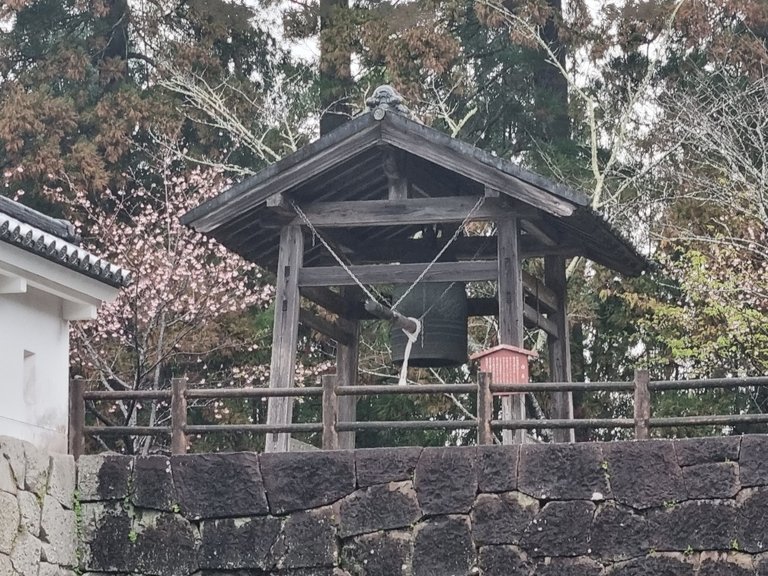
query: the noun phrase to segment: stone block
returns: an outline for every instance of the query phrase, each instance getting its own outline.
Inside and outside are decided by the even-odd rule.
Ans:
[[[135,542],[130,545],[134,571],[138,572],[146,576],[188,576],[198,570],[196,540],[196,533],[189,521],[179,515],[153,512],[148,514],[144,513],[136,528]]]
[[[0,436],[0,456],[4,456],[10,466],[18,489],[24,490],[24,483],[26,468],[26,463],[24,453],[24,441],[6,436]]]
[[[267,516],[245,518],[208,520],[202,521],[201,532],[201,544],[199,556],[200,569],[219,569],[223,570],[246,569],[269,570],[275,565],[271,552],[280,534],[282,524],[280,519]]]
[[[46,494],[50,464],[50,457],[45,453],[30,443],[24,443],[25,466],[24,489],[33,493],[42,498]]]
[[[133,489],[131,499],[136,507],[168,511],[172,511],[177,503],[177,497],[175,493],[170,458],[163,456],[136,457],[133,467]]]
[[[644,516],[637,514],[633,509],[611,502],[606,502],[598,507],[593,524],[590,545],[593,553],[607,561],[620,561],[639,556],[647,552],[650,547],[648,524]]]
[[[340,536],[344,538],[366,533],[405,527],[409,526],[421,518],[421,511],[411,481],[374,485],[364,490],[360,490],[346,497],[341,501],[339,511],[340,526],[339,530]]]
[[[747,487],[768,485],[768,436],[758,435],[752,436],[744,436],[741,441],[741,450],[739,458],[740,476],[740,481],[742,486]]]
[[[598,444],[584,443],[564,444],[526,444],[521,446],[518,477],[518,490],[537,498],[548,500],[571,500],[575,499],[590,500],[602,500],[606,498],[609,490],[602,451]]]
[[[12,470],[9,461],[0,453],[0,492],[4,492],[12,494],[16,494],[18,490],[18,487]]]
[[[413,480],[413,475],[422,449],[415,447],[405,448],[380,448],[356,450],[354,454],[358,488],[365,488],[372,485],[409,480]]]
[[[44,552],[45,558],[49,563],[72,567],[77,564],[77,522],[75,513],[71,510],[65,510],[56,498],[46,495],[43,502],[40,526],[40,538],[44,545]]]
[[[679,553],[677,554],[654,554],[625,562],[616,564],[606,569],[604,576],[694,576],[695,572],[695,566],[692,559],[688,559]]]
[[[425,520],[416,527],[414,531],[412,570],[413,576],[466,576],[475,562],[475,550],[471,537],[470,522],[468,516],[442,516]]]
[[[472,512],[472,535],[476,545],[518,544],[525,531],[534,519],[539,510],[539,504],[537,500],[518,492],[510,492],[499,494],[480,494],[475,501]]]
[[[562,558],[552,557],[539,562],[534,567],[533,574],[536,576],[601,576],[604,567],[599,563],[589,558]]]
[[[753,563],[755,567],[756,572],[756,576],[768,576],[768,553],[762,553],[764,554],[757,555],[753,557]]]
[[[677,463],[673,442],[652,440],[608,443],[603,446],[612,493],[616,500],[637,509],[642,509],[661,506],[666,502],[678,502],[686,499],[687,495],[681,469]]]
[[[268,453],[260,456],[261,469],[270,509],[274,515],[322,506],[332,503],[352,493],[355,489],[355,470],[354,451],[319,451],[300,453]]]
[[[349,576],[349,574],[337,568],[331,567],[312,567],[314,568],[282,569],[268,573],[266,576]],[[262,576],[262,572],[248,572],[237,576]],[[218,574],[215,576],[233,576],[230,572]]]
[[[729,550],[733,545],[734,539],[738,539],[738,510],[732,501],[710,501],[703,500],[671,504],[648,514],[651,547],[660,551],[715,550]]]
[[[684,467],[682,471],[688,497],[692,499],[723,498],[733,498],[741,489],[738,464],[734,462],[720,462],[718,463],[707,463]]]
[[[495,446],[477,446],[477,466],[478,488],[480,492],[494,493],[503,492],[517,491],[517,474],[520,445],[505,445]]]
[[[589,543],[592,520],[596,505],[587,501],[553,501],[545,505],[537,515],[526,531],[521,541],[521,546],[530,557],[553,556],[569,556],[586,555],[589,550]]]
[[[10,557],[4,554],[0,554],[0,575],[5,576],[14,576],[14,573]]]
[[[532,576],[531,567],[524,552],[515,546],[507,545],[503,545],[495,546],[484,546],[479,549],[478,565],[483,576]]]
[[[41,508],[37,497],[30,492],[20,491],[17,496],[22,528],[36,537],[39,536],[41,516]]]
[[[38,576],[69,576],[70,574],[74,575],[74,572],[67,569],[54,564],[50,564],[45,562],[41,562],[39,569]]]
[[[406,531],[382,531],[356,537],[346,542],[343,547],[342,552],[341,567],[352,576],[406,576],[410,574],[411,556],[411,533]]]
[[[335,521],[333,511],[327,507],[320,509],[290,514],[284,523],[282,538],[282,546],[284,550],[282,565],[287,569],[329,567],[337,564],[338,556]]]
[[[36,538],[30,534],[25,532],[19,532],[15,539],[10,557],[13,568],[19,576],[38,576],[38,570],[41,557],[41,542]]]
[[[77,465],[77,483],[80,502],[96,501],[121,500],[128,496],[133,458],[125,456],[110,454],[102,455],[86,455],[79,457]]]
[[[674,445],[679,465],[684,467],[707,463],[714,463],[735,462],[739,460],[740,437],[710,437],[708,438],[680,439],[675,441]]]
[[[698,571],[697,576],[755,576],[755,567],[752,556],[744,553],[706,553],[702,554],[700,559],[701,563]]]
[[[738,506],[738,526],[737,533],[734,537],[735,543],[739,546],[731,546],[745,552],[758,554],[768,550],[768,487],[743,489],[737,498]]]
[[[16,497],[8,493],[0,492],[0,553],[6,554],[10,554],[12,550],[14,541],[19,530],[20,515]]]
[[[135,567],[132,543],[135,533],[132,529],[132,519],[118,502],[106,503],[83,503],[81,507],[83,532],[82,536],[84,556],[83,561],[85,570],[95,572],[131,572]]]
[[[189,518],[215,518],[263,515],[269,512],[257,455],[252,453],[231,453],[229,454],[207,454],[176,456],[171,459],[173,479],[181,512]]]
[[[466,513],[470,512],[477,490],[476,450],[472,447],[452,447],[448,448],[424,448],[415,471],[415,485],[422,512],[426,515],[436,515]]]
[[[76,470],[74,458],[69,455],[55,454],[50,456],[50,471],[47,488],[47,494],[53,497],[63,506],[68,509],[72,509],[73,505],[73,500],[76,484]]]

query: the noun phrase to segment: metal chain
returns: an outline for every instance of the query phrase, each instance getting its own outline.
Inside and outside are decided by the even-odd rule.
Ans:
[[[485,197],[481,196],[464,219],[461,224],[456,230],[454,234],[417,278],[392,306],[392,310],[396,310],[397,306],[403,302],[403,301],[423,278],[424,278],[433,266],[442,256],[445,252],[464,230],[474,214],[484,203]]]
[[[292,207],[302,220],[309,228],[313,235],[319,240],[341,267],[364,293],[370,299],[374,302],[381,303],[385,302],[380,293],[378,298],[359,280],[348,266],[316,229],[306,215],[295,202],[291,202]]]

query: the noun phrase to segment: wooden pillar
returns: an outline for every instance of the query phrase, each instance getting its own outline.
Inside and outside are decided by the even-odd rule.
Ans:
[[[68,449],[69,453],[76,460],[83,454],[84,450],[85,403],[84,399],[85,381],[81,379],[71,379],[69,391],[69,412],[68,435]]]
[[[523,348],[524,332],[524,316],[522,276],[522,263],[519,250],[519,228],[517,219],[510,219],[497,222],[498,248],[498,288],[499,310],[499,343]],[[525,394],[514,394],[502,398],[502,420],[525,420]],[[525,430],[504,430],[502,436],[503,444],[521,443],[525,441]]]
[[[188,440],[185,431],[187,423],[187,400],[186,396],[187,384],[187,380],[184,376],[183,378],[176,378],[172,380],[171,417],[171,453],[174,455],[186,454],[188,447]]]
[[[493,445],[493,435],[490,423],[493,418],[493,397],[490,389],[492,378],[492,374],[485,372],[478,373],[477,412],[477,441],[478,445]]]
[[[323,427],[322,450],[335,450],[339,448],[339,436],[337,431],[338,411],[338,402],[339,398],[336,394],[336,376],[332,375],[323,375],[321,378],[323,391],[322,402],[322,421]]]
[[[649,423],[651,415],[651,402],[649,388],[649,371],[636,369],[634,377],[634,403],[635,437],[636,440],[647,440],[650,436],[650,428]]]
[[[337,387],[357,385],[359,349],[359,321],[340,317],[339,322],[343,329],[351,334],[351,343],[347,345],[337,342],[336,365],[336,377]],[[356,416],[357,396],[339,396],[338,417],[339,421],[346,422],[356,422]],[[343,432],[338,434],[338,449],[355,449],[355,431]],[[359,298],[360,290],[356,287],[342,287],[341,296],[349,302]]]
[[[298,274],[303,258],[303,237],[300,225],[289,225],[281,229],[277,275],[272,349],[270,375],[270,388],[291,388],[294,384],[294,377],[297,347],[300,300],[298,285]],[[292,398],[282,398],[272,397],[268,402],[267,424],[276,425],[290,424],[292,420]],[[290,433],[268,433],[266,439],[265,452],[287,452],[289,447]]]
[[[557,326],[558,336],[548,335],[549,365],[551,382],[572,382],[572,376],[570,354],[570,332],[567,315],[567,286],[565,257],[559,256],[547,256],[545,260],[545,285],[550,288],[557,295],[558,309],[549,316]],[[553,407],[552,412],[552,419],[573,419],[573,405],[572,392],[552,392]],[[575,429],[554,429],[552,438],[557,442],[575,442]]]

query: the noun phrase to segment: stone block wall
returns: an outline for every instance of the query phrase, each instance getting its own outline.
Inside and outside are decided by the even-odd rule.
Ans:
[[[768,576],[768,435],[739,438],[502,447],[422,449],[414,448],[256,455],[249,453],[154,457],[88,456],[79,461],[79,489],[82,511],[82,569],[98,576],[133,574],[149,576],[517,576]]]
[[[78,565],[77,548],[77,519],[75,500],[75,463],[71,456],[61,455],[48,455],[27,442],[6,437],[0,437],[0,576],[73,576]]]

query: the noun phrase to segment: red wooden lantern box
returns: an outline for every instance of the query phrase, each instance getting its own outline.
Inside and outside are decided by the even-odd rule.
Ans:
[[[514,384],[529,383],[529,358],[538,356],[536,352],[531,351],[509,345],[502,344],[487,350],[479,352],[471,356],[471,360],[479,360],[481,372],[488,372],[492,374],[493,383],[500,384]]]

